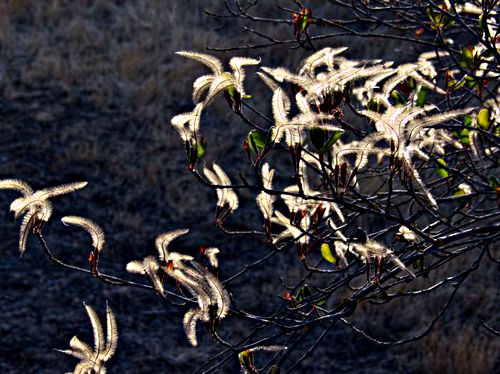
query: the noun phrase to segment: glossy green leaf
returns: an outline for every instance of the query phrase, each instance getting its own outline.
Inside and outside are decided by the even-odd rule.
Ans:
[[[235,94],[235,89],[234,85],[229,86],[227,89],[226,89],[228,93],[231,98],[234,98]]]
[[[452,196],[461,196],[466,195],[466,192],[462,189],[460,188],[453,191]]]
[[[367,109],[379,113],[381,110],[381,103],[376,100],[372,99],[367,103],[366,108]]]
[[[490,113],[488,109],[484,108],[482,109],[481,109],[477,115],[477,122],[480,127],[485,130],[487,130],[489,127],[490,117]]]
[[[496,191],[497,187],[499,186],[499,182],[496,177],[493,176],[489,178],[489,186],[492,190]]]
[[[479,87],[479,84],[476,78],[472,77],[466,74],[465,79],[467,83],[470,88],[475,88]]]
[[[252,353],[248,350],[246,350],[239,353],[238,356],[239,361],[242,367],[248,370],[249,370],[253,367],[252,362]]]
[[[308,19],[309,19],[307,15],[306,15],[302,17],[300,25],[300,31],[303,32],[305,31],[308,25]]]
[[[445,15],[438,11],[435,11],[429,7],[426,9],[426,13],[428,17],[431,22],[431,28],[436,30],[437,29],[443,29],[454,24],[454,23],[453,19]],[[438,7],[442,9],[447,11],[448,10],[445,4],[439,4]]]
[[[431,26],[434,30],[435,29],[439,26],[440,26],[439,14],[434,12],[429,6],[426,10],[427,17],[428,17],[431,22]]]
[[[463,120],[463,124],[466,126],[472,126],[472,119],[473,121],[472,115],[467,115],[465,116],[464,116]]]
[[[464,86],[467,81],[464,76],[463,78],[458,81],[454,80],[453,79],[448,82],[448,88],[455,90],[456,90]]]
[[[396,105],[401,104],[405,104],[406,100],[404,98],[397,90],[393,90],[390,95],[393,100],[394,100]]]
[[[206,151],[208,143],[207,142],[205,138],[202,137],[201,136],[196,145],[197,154],[197,158],[199,158],[203,157]]]
[[[410,90],[414,90],[416,87],[416,80],[413,78],[411,77],[407,79],[406,82]]]
[[[428,95],[428,91],[426,88],[422,87],[418,92],[417,96],[416,105],[420,107],[424,107]]]
[[[323,299],[319,301],[316,303],[317,304],[315,305],[320,307],[326,304],[326,299]]]
[[[330,138],[324,148],[326,150],[327,150],[337,142],[341,136],[343,132],[341,131],[335,131]]]
[[[437,171],[438,175],[443,178],[445,178],[449,176],[449,175],[448,171],[445,168],[439,167],[438,166]],[[438,159],[437,160],[438,164],[445,166],[447,166],[446,162],[444,159],[440,158]]]
[[[470,143],[469,131],[468,130],[464,130],[467,131],[467,135],[463,136],[461,136],[459,140],[462,145],[469,145]]]
[[[462,129],[459,131],[457,130],[452,132],[453,135],[459,140],[462,145],[466,145],[470,144],[470,137],[469,139],[470,130],[468,129]]]
[[[470,82],[474,82],[475,80],[475,78],[474,77],[469,75],[465,75],[464,78],[466,81]]]
[[[305,284],[298,292],[296,297],[295,300],[299,303],[303,301],[305,299],[311,296],[311,293],[309,288],[307,284]]]
[[[474,58],[473,53],[473,52],[470,48],[466,47],[463,47],[461,51],[461,60],[460,65],[465,68],[468,68],[472,66]]]
[[[321,246],[321,253],[324,259],[329,262],[333,264],[337,263],[336,262],[336,260],[334,256],[332,255],[330,246],[326,243],[323,243]]]
[[[334,131],[331,136],[327,139],[328,132],[322,129],[316,128],[312,128],[310,132],[311,141],[312,143],[319,153],[324,153],[330,149],[335,143],[339,139],[343,132],[341,131]]]
[[[250,147],[253,152],[257,153],[261,150],[266,146],[267,136],[267,134],[261,131],[257,130],[253,130],[249,132],[247,139],[248,143]]]

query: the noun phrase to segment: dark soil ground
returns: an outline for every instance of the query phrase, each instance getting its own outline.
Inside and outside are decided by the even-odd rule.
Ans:
[[[90,182],[86,189],[54,199],[55,213],[43,231],[53,252],[69,263],[86,267],[89,247],[89,237],[60,223],[61,216],[73,214],[90,217],[103,227],[108,240],[101,259],[102,271],[132,279],[139,279],[125,272],[126,262],[154,253],[154,238],[162,232],[177,228],[190,228],[191,234],[175,243],[177,250],[195,255],[200,245],[221,247],[221,279],[227,278],[247,263],[257,259],[267,252],[266,243],[250,238],[228,237],[215,228],[213,221],[215,193],[200,185],[188,171],[182,143],[168,124],[173,115],[190,110],[190,85],[203,69],[172,54],[177,50],[202,50],[208,45],[231,45],[245,40],[236,25],[229,24],[222,33],[213,30],[221,24],[206,18],[200,9],[216,3],[208,1],[158,1],[5,1],[0,4],[0,178],[18,178],[37,188],[83,180]],[[64,270],[49,261],[34,238],[29,240],[26,254],[20,260],[17,246],[19,222],[15,222],[7,209],[15,194],[3,190],[0,196],[0,373],[62,373],[74,368],[75,360],[53,350],[67,348],[72,335],[91,342],[91,327],[81,302],[89,303],[103,317],[106,299],[117,315],[120,338],[117,352],[107,366],[110,373],[191,373],[220,349],[200,327],[198,331],[199,347],[191,349],[182,330],[182,319],[187,307],[166,305],[151,293],[142,290],[105,285],[84,274]],[[492,373],[499,368],[499,341],[479,326],[479,318],[498,323],[498,268],[487,262],[461,289],[452,307],[424,340],[398,347],[378,347],[340,326],[329,334],[323,345],[301,365],[299,372],[322,373]],[[363,306],[356,312],[356,321],[375,335],[387,339],[405,336],[413,330],[423,330],[445,295],[440,293],[434,297],[378,308]],[[255,313],[267,313],[283,291],[275,273],[291,278],[301,274],[293,253],[282,253],[234,283],[231,290],[239,305]],[[223,102],[213,106],[205,129],[210,144],[207,156],[234,170],[234,175],[247,164],[241,145],[247,128],[229,115]],[[252,51],[252,57],[261,56],[267,65],[278,64],[284,57],[291,66],[302,58],[301,51]],[[221,335],[230,341],[244,335],[247,324],[230,316],[221,328]],[[242,213],[235,214],[233,224],[246,228],[255,216],[251,195],[243,195]],[[233,373],[239,370],[235,357],[221,372]],[[387,51],[368,50],[365,57],[383,57]],[[465,265],[466,259],[443,270],[452,273]],[[357,44],[351,50],[358,54],[366,48]]]

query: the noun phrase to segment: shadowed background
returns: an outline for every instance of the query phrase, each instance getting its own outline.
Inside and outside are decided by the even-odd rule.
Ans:
[[[102,226],[108,239],[101,258],[102,271],[136,280],[140,278],[125,274],[125,263],[154,253],[154,238],[163,231],[188,227],[192,232],[173,244],[177,250],[195,255],[200,245],[221,247],[221,279],[227,278],[243,265],[266,254],[266,244],[252,238],[228,238],[212,224],[216,193],[200,185],[187,170],[183,144],[169,125],[171,116],[192,109],[191,95],[192,81],[207,70],[201,65],[175,55],[175,50],[204,50],[208,46],[230,46],[250,43],[255,37],[241,31],[239,24],[230,20],[216,20],[203,14],[203,8],[218,9],[222,5],[214,1],[106,0],[68,1],[11,0],[0,3],[0,178],[17,178],[29,182],[35,189],[85,179],[90,184],[81,191],[54,199],[55,215],[43,231],[53,251],[72,264],[86,267],[90,241],[86,234],[63,226],[58,219],[69,214],[87,216]],[[192,372],[212,354],[221,349],[198,327],[199,348],[190,348],[182,329],[182,317],[187,307],[166,306],[153,293],[105,285],[78,273],[71,273],[48,262],[35,240],[29,240],[27,254],[19,261],[17,249],[18,224],[7,211],[14,194],[3,190],[0,196],[1,272],[0,317],[0,373],[58,373],[71,370],[77,361],[51,349],[66,349],[73,334],[91,343],[91,327],[81,302],[91,304],[102,317],[107,299],[117,316],[120,337],[117,354],[107,365],[110,373]],[[312,372],[467,372],[488,373],[498,364],[499,343],[478,325],[478,317],[493,319],[497,272],[487,261],[460,292],[453,308],[425,340],[401,347],[379,348],[339,326],[312,357],[301,366]],[[239,172],[249,167],[242,145],[248,129],[230,111],[221,98],[203,115],[202,132],[208,137],[207,161],[216,160],[235,181]],[[361,306],[356,312],[356,321],[374,335],[387,338],[404,336],[414,329],[423,329],[445,296],[440,293],[433,298],[404,300],[381,307]],[[275,273],[292,280],[301,275],[294,252],[284,253],[232,284],[231,290],[239,305],[257,314],[273,311],[272,304],[283,291]],[[415,50],[387,40],[373,48],[373,41],[346,38],[322,43],[326,46],[349,46],[348,57],[408,60]],[[234,55],[262,58],[262,65],[294,67],[308,52],[278,47],[217,55],[225,60]],[[253,221],[258,228],[261,222],[250,193],[242,193],[241,211],[229,220],[235,225],[246,228]],[[245,335],[247,323],[229,317],[221,325],[221,335],[231,340]],[[255,102],[269,97],[269,92],[255,77],[250,67],[246,87]],[[321,2],[310,2],[315,12],[338,16],[342,11]],[[265,26],[270,34],[290,39],[291,25]],[[290,17],[264,2],[259,8],[262,14]],[[452,263],[443,273],[461,270],[461,263]],[[238,364],[235,360],[224,372],[235,372]],[[292,2],[282,1],[287,7],[296,7]],[[268,103],[262,107],[269,114]]]

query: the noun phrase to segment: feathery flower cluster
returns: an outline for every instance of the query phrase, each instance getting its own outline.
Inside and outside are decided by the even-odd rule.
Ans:
[[[52,214],[52,205],[49,199],[61,195],[73,192],[86,186],[88,182],[79,182],[67,184],[55,187],[51,187],[34,192],[32,188],[26,183],[22,181],[14,179],[7,179],[5,180],[0,180],[0,189],[14,190],[20,192],[23,196],[14,200],[10,206],[10,211],[14,212],[15,219],[24,214],[20,229],[19,244],[20,255],[22,256],[26,249],[28,235],[30,231],[36,234],[41,232],[44,224],[48,222]]]
[[[399,176],[402,183],[411,183],[424,204],[429,204],[432,209],[439,210],[438,201],[427,186],[415,164],[415,158],[428,163],[433,155],[443,155],[447,146],[462,148],[462,144],[444,129],[434,126],[459,119],[474,110],[468,109],[441,112],[433,105],[425,104],[427,94],[445,95],[446,91],[438,86],[438,74],[434,66],[435,52],[423,52],[415,63],[407,63],[399,66],[380,60],[351,60],[342,55],[348,48],[323,48],[302,61],[296,73],[280,67],[274,68],[264,67],[257,74],[273,92],[271,102],[273,124],[268,130],[266,144],[253,149],[259,155],[255,164],[259,172],[263,189],[256,197],[257,204],[263,215],[265,233],[274,245],[289,239],[295,243],[300,260],[304,261],[314,248],[319,227],[327,221],[334,227],[346,224],[346,210],[336,201],[362,187],[357,176],[371,165],[370,156],[376,156],[377,164],[382,165],[387,159],[390,174]],[[193,112],[175,116],[171,121],[185,142],[199,133],[200,113],[218,93],[225,92],[227,97],[235,97],[227,89],[239,92],[239,98],[244,97],[242,65],[256,65],[261,61],[244,58],[231,58],[232,73],[224,72],[220,61],[212,56],[195,52],[179,52],[178,54],[198,61],[208,66],[213,74],[198,78],[194,84],[193,98],[197,106]],[[381,243],[368,239],[363,243],[353,243],[337,230],[332,230],[330,235],[342,236],[333,241],[337,256],[347,265],[346,253],[352,253],[366,264],[386,258],[405,271],[412,274],[394,254]],[[203,166],[203,174],[216,190],[218,199],[215,219],[220,225],[238,206],[238,198],[227,175],[214,163],[213,171]],[[292,159],[295,173],[294,183],[283,189],[281,193],[271,190],[277,171],[267,162],[260,162],[270,150],[282,145],[283,139]],[[345,125],[342,106],[344,101],[371,125],[373,131],[365,132]],[[278,196],[283,202],[289,213],[276,210]],[[294,91],[293,101],[286,92],[288,83]],[[401,85],[405,87],[407,97],[402,97],[398,90]],[[275,234],[275,226],[281,226],[285,229]],[[204,92],[208,92],[203,104],[199,103]],[[241,113],[241,107],[231,106],[236,113]],[[409,239],[413,230],[403,235]],[[189,124],[188,129],[182,127],[185,123]]]
[[[75,374],[106,374],[105,364],[114,354],[116,350],[118,342],[118,336],[116,319],[114,313],[108,305],[106,307],[106,325],[107,329],[106,342],[102,325],[96,313],[92,307],[84,303],[85,308],[90,319],[94,336],[94,350],[86,343],[82,341],[75,335],[70,341],[70,349],[64,350],[55,349],[57,351],[78,358],[80,361],[76,366],[73,372]]]
[[[227,314],[229,310],[230,300],[228,293],[219,280],[211,271],[197,261],[191,256],[168,250],[170,243],[177,238],[188,233],[188,229],[178,229],[161,234],[156,239],[155,244],[158,254],[158,260],[153,256],[148,256],[142,261],[133,261],[128,263],[126,267],[128,272],[141,274],[147,277],[153,288],[160,296],[164,298],[163,274],[176,281],[177,285],[187,290],[196,301],[198,308],[192,308],[187,311],[183,320],[183,325],[189,342],[192,346],[197,346],[196,329],[197,320],[203,321],[210,333],[215,334],[218,324]],[[218,260],[216,256],[220,251],[216,248],[206,248],[203,252],[209,263],[215,269],[218,265]]]

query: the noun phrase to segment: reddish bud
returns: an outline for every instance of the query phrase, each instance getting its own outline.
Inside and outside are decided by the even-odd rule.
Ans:
[[[340,165],[340,180],[343,186],[344,185],[346,184],[347,172],[347,164],[348,163],[344,162]]]
[[[308,251],[308,245],[304,243],[301,243],[297,242],[296,245],[297,254],[300,261],[304,261],[306,258]]]
[[[338,186],[339,178],[339,174],[340,168],[339,170],[339,165],[337,165],[339,164],[335,165],[334,170],[334,181],[336,186]]]
[[[97,276],[98,274],[97,264],[98,260],[98,252],[97,255],[95,251],[91,251],[89,255],[89,259],[90,271],[93,276]]]
[[[313,215],[313,219],[315,223],[318,223],[323,217],[325,210],[324,206],[321,204],[319,204],[315,210],[314,214]]]
[[[408,82],[405,81],[399,85],[399,89],[406,95],[410,95],[409,94],[411,90],[409,86]]]
[[[264,225],[264,229],[266,234],[269,241],[272,242],[272,239],[271,222],[269,219],[266,219]]]
[[[294,37],[299,40],[302,33],[306,33],[307,29],[314,21],[311,17],[312,17],[312,8],[301,8],[299,13],[293,13],[293,19]]]

